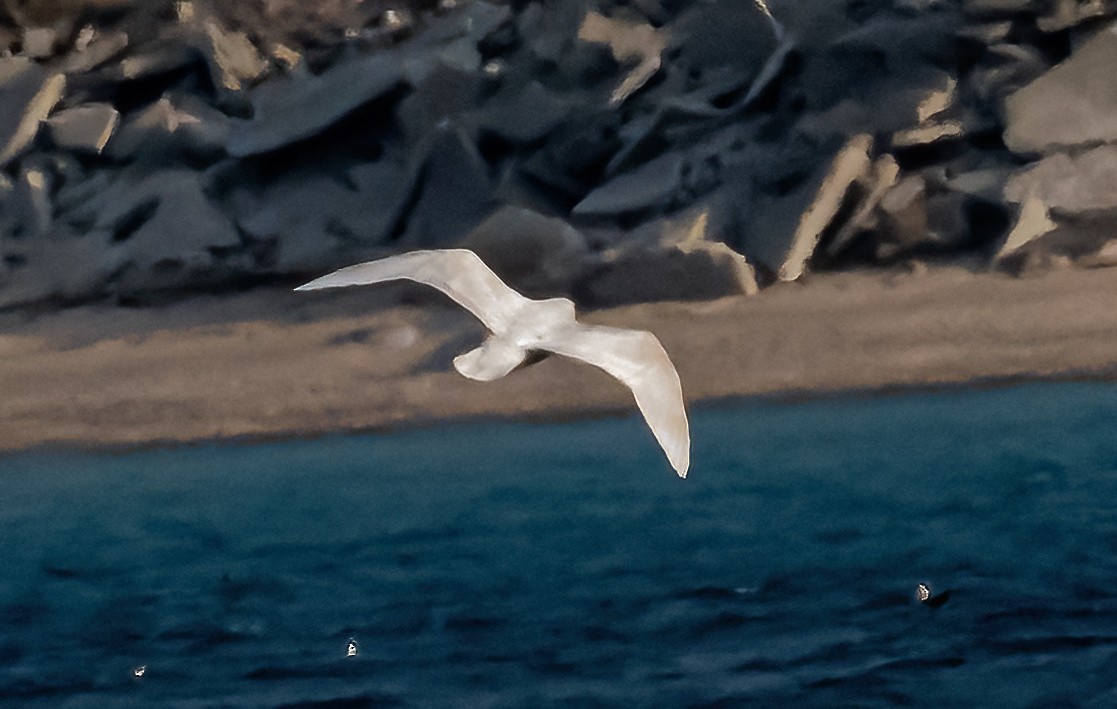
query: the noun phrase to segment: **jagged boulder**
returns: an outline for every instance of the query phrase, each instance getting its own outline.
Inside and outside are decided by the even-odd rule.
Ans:
[[[1065,148],[1117,141],[1117,81],[1113,81],[1113,67],[1117,65],[1117,25],[1111,25],[1082,45],[1067,59],[1008,97],[1006,101],[1004,142],[1009,148],[1017,153],[1041,153]]]

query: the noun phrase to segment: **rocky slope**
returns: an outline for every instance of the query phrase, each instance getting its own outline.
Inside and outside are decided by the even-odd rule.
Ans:
[[[109,299],[134,302],[300,277],[388,251],[467,244],[531,294],[568,293],[591,305],[749,293],[808,272],[857,264],[936,259],[1018,271],[1056,265],[1098,266],[1117,261],[1117,28],[1115,0],[826,0],[588,3],[442,0],[436,3],[264,0],[243,3],[4,0],[0,17],[0,306]]]

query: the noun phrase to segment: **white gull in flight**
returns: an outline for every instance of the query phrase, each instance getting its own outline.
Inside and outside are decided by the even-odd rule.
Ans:
[[[471,312],[493,333],[480,347],[455,357],[453,365],[465,378],[489,382],[509,374],[536,353],[557,353],[600,367],[630,388],[646,421],[679,476],[685,478],[689,467],[690,443],[689,428],[678,374],[658,339],[651,332],[581,324],[576,321],[573,301],[563,298],[537,300],[526,298],[506,285],[470,250],[462,249],[416,251],[344,268],[300,286],[295,290],[312,290],[406,279],[435,287]]]

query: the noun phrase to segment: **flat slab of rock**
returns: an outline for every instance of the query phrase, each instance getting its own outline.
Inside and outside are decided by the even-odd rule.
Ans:
[[[591,192],[573,208],[573,215],[581,217],[596,217],[615,216],[663,207],[679,188],[682,180],[683,158],[680,153],[671,152],[654,159],[630,172],[618,176]]]
[[[26,149],[34,139],[42,123],[61,98],[65,90],[66,80],[62,74],[49,71],[23,58],[0,58],[0,167],[5,166]]]
[[[58,147],[87,153],[100,154],[115,130],[119,121],[119,113],[108,103],[93,103],[60,111],[46,120],[52,140]]]
[[[495,96],[481,109],[478,126],[481,130],[514,144],[529,144],[539,140],[561,123],[570,111],[570,104],[533,79],[522,87]]]
[[[245,33],[226,30],[213,20],[209,20],[204,23],[205,40],[202,47],[215,84],[229,91],[240,91],[249,83],[259,78],[268,69],[268,64],[260,55],[255,46]]]
[[[94,32],[90,27],[88,41],[81,43],[75,47],[75,51],[66,57],[62,65],[63,71],[67,73],[84,73],[100,66],[127,48],[129,44],[129,36],[124,32],[118,31],[101,34]]]
[[[1111,25],[1081,46],[1067,59],[1008,97],[1005,106],[1005,144],[1013,151],[1019,153],[1042,153],[1063,148],[1117,141],[1117,83],[1114,79],[1114,69],[1117,65],[1117,25]]]
[[[44,59],[53,56],[58,39],[58,34],[55,29],[48,27],[29,27],[24,29],[22,55],[28,57],[38,59]]]
[[[1024,203],[1030,198],[1037,198],[1049,209],[1058,214],[1078,215],[1117,209],[1117,145],[1104,145],[1074,156],[1058,153],[1046,157],[1028,169],[1012,177],[1005,186],[1004,195],[1007,200],[1014,203]]]
[[[339,63],[317,76],[301,75],[275,79],[259,86],[250,94],[255,113],[253,119],[237,126],[230,136],[228,148],[230,155],[241,157],[269,152],[318,134],[361,106],[387,94],[403,80],[403,66],[397,54],[385,51],[361,59]]]

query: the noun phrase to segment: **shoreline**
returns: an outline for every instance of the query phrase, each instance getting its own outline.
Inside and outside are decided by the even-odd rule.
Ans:
[[[40,314],[4,313],[0,323],[0,451],[124,451],[216,442],[234,444],[424,427],[476,420],[555,421],[635,412],[627,389],[592,367],[554,358],[486,384],[465,380],[450,368],[451,358],[482,340],[484,329],[463,310],[415,288],[383,287],[305,294],[270,287],[225,296],[200,296],[166,306],[137,309],[92,305]],[[780,284],[752,297],[634,305],[578,314],[586,322],[653,330],[679,368],[689,406],[716,406],[746,399],[804,400],[834,395],[861,396],[960,386],[1001,386],[1030,381],[1117,378],[1117,308],[1117,270],[1055,270],[1023,278],[943,267],[915,273],[870,271],[811,275],[805,284]]]
[[[639,415],[634,405],[630,408],[605,408],[564,413],[558,412],[521,415],[517,417],[503,413],[474,414],[445,418],[424,418],[419,416],[396,423],[349,429],[260,433],[190,439],[154,439],[137,443],[84,442],[47,442],[14,449],[0,448],[0,461],[9,456],[32,455],[116,455],[209,446],[252,446],[287,442],[312,441],[335,437],[387,435],[394,433],[490,423],[553,424]],[[701,410],[738,406],[753,402],[794,405],[834,399],[871,399],[920,394],[947,393],[957,391],[992,391],[1019,386],[1066,383],[1117,383],[1117,366],[1100,372],[1060,373],[1049,375],[1025,375],[954,382],[897,384],[878,388],[868,388],[778,392],[762,394],[734,394],[686,403],[688,414]]]

